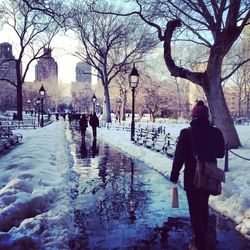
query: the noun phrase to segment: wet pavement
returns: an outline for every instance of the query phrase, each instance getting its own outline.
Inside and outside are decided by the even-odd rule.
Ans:
[[[71,193],[72,205],[74,209],[75,221],[74,220],[75,234],[70,243],[70,249],[143,249],[147,250],[162,249],[178,250],[187,249],[192,236],[186,199],[184,191],[179,187],[179,208],[171,208],[171,191],[172,185],[166,178],[143,163],[119,151],[100,141],[92,140],[92,136],[88,134],[84,142],[77,130],[67,130],[73,161],[70,172]],[[241,250],[250,249],[250,242],[246,240],[234,230],[234,226],[231,221],[211,212],[209,230],[209,250]]]

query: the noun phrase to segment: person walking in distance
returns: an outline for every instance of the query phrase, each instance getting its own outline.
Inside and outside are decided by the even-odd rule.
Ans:
[[[56,121],[59,121],[59,115],[58,111],[55,115],[56,117]]]
[[[219,129],[211,125],[209,121],[209,111],[207,106],[200,99],[192,109],[192,120],[190,124],[190,128],[181,129],[177,144],[170,177],[170,181],[177,183],[181,169],[183,165],[185,166],[184,175],[184,188],[186,193],[189,209],[191,224],[194,235],[194,241],[189,246],[189,250],[208,250],[207,245],[207,239],[206,239],[208,223],[209,211],[208,202],[209,198],[209,194],[207,191],[195,188],[193,183],[196,165],[196,159],[195,159],[192,145],[194,145],[199,160],[211,162],[217,162],[216,158],[223,158],[225,151],[225,145],[222,133]]]
[[[93,136],[95,139],[97,135],[97,127],[99,127],[99,120],[95,112],[94,113],[90,115],[90,118],[89,123],[92,128]]]
[[[81,132],[82,138],[82,140],[85,140],[85,136],[87,127],[88,127],[88,123],[87,116],[84,114],[83,114],[80,119],[79,122]]]

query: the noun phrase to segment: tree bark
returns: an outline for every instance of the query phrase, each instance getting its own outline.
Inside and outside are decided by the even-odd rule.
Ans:
[[[105,103],[106,111],[106,121],[107,123],[111,123],[112,122],[110,110],[110,102],[109,89],[107,84],[102,85],[104,86]]]
[[[122,101],[121,112],[121,120],[124,121],[126,120],[126,113],[127,99],[127,90],[125,89],[122,97]]]
[[[228,143],[229,148],[237,148],[241,145],[240,142],[239,137],[236,130],[225,100],[224,96],[220,82],[216,84],[214,84],[214,79],[207,79],[208,83],[208,85],[213,87],[208,88],[204,88],[204,90],[212,117],[212,121],[215,126],[219,128],[222,132],[224,137],[225,143]],[[217,82],[219,81],[221,80],[217,80]]]
[[[22,111],[23,111],[22,98],[22,80],[20,63],[17,59],[16,62],[16,67],[17,83],[17,87],[16,85],[17,93],[17,119],[19,120],[23,120]]]

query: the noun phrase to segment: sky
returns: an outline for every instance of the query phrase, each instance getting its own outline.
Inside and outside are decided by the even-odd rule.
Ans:
[[[53,39],[51,44],[52,52],[52,56],[58,64],[58,75],[59,83],[70,83],[75,81],[76,79],[75,69],[76,65],[80,60],[78,57],[74,56],[74,54],[80,44],[73,31],[68,31],[64,34],[60,33],[56,35]],[[161,47],[155,49],[154,53],[150,53],[146,59],[144,60],[152,66],[151,73],[154,77],[157,75],[159,79],[165,79],[170,76],[163,59],[163,48]],[[0,43],[7,42],[11,44],[12,46],[13,55],[17,58],[20,50],[19,41],[16,34],[13,29],[5,25],[0,29]],[[26,82],[33,82],[35,79],[35,67],[37,60],[31,64],[26,77]],[[97,78],[92,74],[92,84],[96,85]],[[157,61],[157,64],[150,63],[153,61]],[[23,65],[25,65],[25,60],[23,60]]]
[[[75,81],[75,70],[76,64],[81,60],[73,55],[78,45],[76,38],[74,36],[73,32],[67,32],[67,34],[65,35],[60,34],[56,36],[52,42],[51,46],[53,50],[52,52],[52,56],[58,64],[58,70],[59,82],[64,83],[70,83]],[[17,58],[19,51],[19,47],[17,43],[18,41],[16,36],[14,32],[6,26],[0,30],[0,43],[7,42],[12,45],[13,55]],[[31,82],[35,80],[35,67],[36,61],[31,66],[28,72],[26,79],[27,82],[31,81]]]
[[[7,153],[0,155],[0,249],[11,249],[17,243],[22,243],[35,248],[38,242],[42,245],[42,249],[68,249],[68,241],[73,230],[73,213],[70,201],[70,173],[69,169],[74,153],[70,151],[67,140],[70,136],[65,128],[68,122],[60,120],[42,128],[19,130],[13,131],[22,133],[23,139],[21,143]],[[226,174],[226,182],[223,186],[222,196],[210,196],[209,205],[217,211],[233,220],[236,224],[236,228],[241,234],[250,239],[250,196],[249,192],[250,180],[249,162],[239,158],[229,152],[229,170]],[[150,167],[161,173],[169,179],[172,164],[172,160],[161,154],[130,142],[130,133],[124,130],[109,129],[102,127],[97,130],[98,140],[103,140],[118,149],[144,162]],[[248,158],[250,154],[250,140],[249,125],[238,125],[237,128],[243,147],[232,151]],[[168,132],[174,137],[178,136],[181,128],[188,127],[188,123],[180,122],[166,122],[165,125]],[[179,188],[183,187],[183,172],[180,177]],[[218,162],[220,167],[224,169],[224,158]],[[151,126],[150,123],[144,122],[140,126]],[[92,133],[89,126],[86,133]],[[156,127],[164,124],[154,123]],[[20,224],[14,224],[20,220]]]

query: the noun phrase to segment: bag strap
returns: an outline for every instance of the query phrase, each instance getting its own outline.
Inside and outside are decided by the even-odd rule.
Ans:
[[[190,127],[188,128],[187,129],[190,136],[190,138],[192,149],[193,155],[196,160],[198,160],[198,154],[196,149],[194,145],[193,137],[192,128]]]

